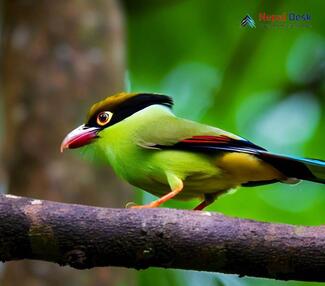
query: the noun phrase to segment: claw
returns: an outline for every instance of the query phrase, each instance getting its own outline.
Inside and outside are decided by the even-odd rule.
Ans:
[[[125,208],[132,208],[137,206],[136,203],[132,202],[128,202],[125,206]]]
[[[125,207],[128,208],[136,208],[140,209],[145,208],[154,208],[158,206],[156,203],[157,202],[149,203],[151,204],[141,205],[137,205],[133,202],[128,202],[130,203],[127,203]]]
[[[152,206],[148,205],[134,205],[129,208],[136,208],[140,209],[145,208],[152,208]]]

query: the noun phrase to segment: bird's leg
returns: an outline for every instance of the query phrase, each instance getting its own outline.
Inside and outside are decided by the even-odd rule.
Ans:
[[[183,181],[176,176],[176,175],[167,173],[167,176],[168,182],[170,186],[172,191],[163,196],[157,200],[154,201],[146,205],[139,205],[131,206],[131,208],[153,208],[158,207],[163,203],[170,199],[171,199],[181,192],[183,188]]]
[[[202,210],[206,207],[211,204],[215,201],[216,195],[214,194],[205,194],[204,197],[204,201],[203,201],[197,206],[192,210]]]

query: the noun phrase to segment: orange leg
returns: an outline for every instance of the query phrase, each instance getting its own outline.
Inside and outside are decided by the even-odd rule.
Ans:
[[[160,198],[146,205],[135,205],[130,207],[133,208],[153,208],[158,207],[163,203],[174,197],[182,191],[183,187],[183,182],[180,180],[178,180],[176,185],[173,190]]]

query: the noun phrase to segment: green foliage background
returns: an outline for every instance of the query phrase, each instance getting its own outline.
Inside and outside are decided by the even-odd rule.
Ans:
[[[126,17],[128,33],[128,73],[125,81],[130,90],[166,93],[173,96],[176,104],[175,111],[177,115],[220,127],[249,139],[257,144],[275,152],[325,159],[325,95],[325,32],[324,1],[236,1],[191,0],[187,1],[130,1],[126,3]],[[307,225],[325,224],[325,186],[304,182],[295,186],[276,184],[263,187],[245,188],[222,197],[207,210],[221,212],[228,215],[265,221]],[[139,285],[230,285],[315,285],[320,283],[286,282],[264,279],[240,278],[235,275],[216,274],[158,269],[149,269],[138,273]],[[280,14],[290,12],[311,14],[312,18],[310,27],[276,28],[263,27],[258,20],[258,15],[261,11],[270,14]],[[240,21],[247,14],[252,16],[257,24],[255,29],[240,27]],[[169,202],[165,206],[179,208],[193,208],[199,201],[191,202]],[[138,191],[138,201],[146,202],[152,200],[152,196]]]

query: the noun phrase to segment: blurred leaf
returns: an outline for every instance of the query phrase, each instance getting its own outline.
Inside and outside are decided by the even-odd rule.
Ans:
[[[199,120],[212,102],[213,96],[220,84],[220,77],[216,69],[205,64],[191,62],[193,63],[182,63],[170,72],[163,81],[162,88],[163,92],[172,96],[175,100],[175,106],[174,110],[177,115],[194,120]]]
[[[295,94],[267,107],[261,115],[255,118],[253,125],[254,138],[256,138],[260,144],[270,147],[273,147],[273,150],[279,152],[289,152],[294,155],[298,155],[297,148],[300,146],[313,136],[319,123],[321,110],[317,99],[312,94],[305,92],[306,93]]]
[[[303,33],[296,41],[293,46],[289,54],[287,62],[287,68],[290,79],[296,82],[301,83],[307,83],[314,79],[315,73],[319,71],[319,68],[317,68],[320,64],[324,66],[320,67],[324,70],[325,54],[325,38],[315,33]]]

